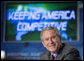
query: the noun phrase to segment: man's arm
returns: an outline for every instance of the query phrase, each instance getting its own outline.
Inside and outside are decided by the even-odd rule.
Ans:
[[[70,52],[65,55],[64,60],[81,60],[81,58],[79,54],[79,51],[76,49],[74,48],[70,50]]]

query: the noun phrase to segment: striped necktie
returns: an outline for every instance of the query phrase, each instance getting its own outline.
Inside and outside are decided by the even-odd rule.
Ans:
[[[55,58],[52,54],[51,59],[51,60],[55,60],[53,59]]]

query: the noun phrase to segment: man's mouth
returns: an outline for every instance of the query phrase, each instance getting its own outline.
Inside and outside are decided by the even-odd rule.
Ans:
[[[54,47],[56,45],[53,44],[48,47]]]

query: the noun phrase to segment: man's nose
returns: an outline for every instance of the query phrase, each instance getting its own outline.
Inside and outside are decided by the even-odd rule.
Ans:
[[[50,43],[53,43],[53,41],[51,37],[49,40]]]

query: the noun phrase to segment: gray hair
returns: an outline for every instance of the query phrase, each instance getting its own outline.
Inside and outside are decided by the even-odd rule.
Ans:
[[[46,27],[41,31],[41,35],[40,36],[42,41],[42,35],[44,31],[52,30],[56,32],[54,33],[58,36],[62,36],[60,35],[60,31],[55,27]]]

